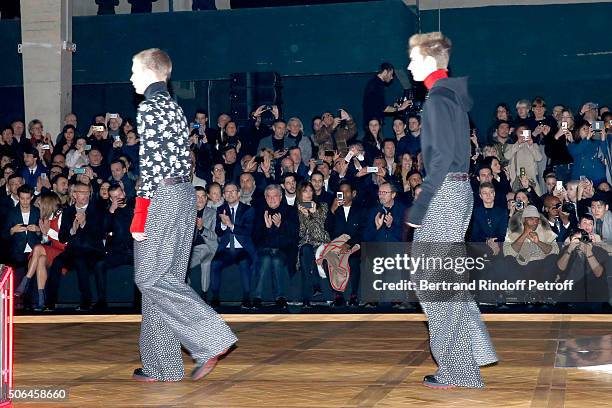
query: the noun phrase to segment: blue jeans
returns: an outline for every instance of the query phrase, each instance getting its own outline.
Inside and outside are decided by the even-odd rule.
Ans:
[[[286,298],[286,293],[288,278],[287,260],[284,254],[279,249],[271,248],[261,248],[258,252],[259,269],[255,281],[254,298],[262,299],[263,291],[266,279],[272,279],[273,294],[275,299],[279,299],[281,297]]]
[[[239,249],[223,249],[219,250],[212,261],[211,270],[211,275],[210,288],[212,291],[214,297],[218,297],[218,295],[221,283],[221,271],[228,266],[237,263],[239,266],[243,296],[243,300],[250,299],[251,271],[251,258],[245,249],[237,248]]]

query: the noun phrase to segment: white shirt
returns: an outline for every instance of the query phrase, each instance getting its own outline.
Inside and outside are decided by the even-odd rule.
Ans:
[[[237,209],[239,205],[239,201],[233,205],[228,204],[230,209],[230,213],[226,215],[230,217],[231,220],[231,210],[233,207],[234,211],[234,221],[237,214]],[[239,248],[243,248],[242,246],[233,234],[232,238],[234,242],[234,248],[239,249]],[[225,231],[228,227],[225,224],[221,223],[221,229]],[[229,244],[225,247],[227,248],[231,248],[231,243],[227,243]],[[233,233],[233,228],[231,230]]]
[[[351,206],[343,206],[344,213],[345,217],[345,220],[348,221],[348,218]]]
[[[297,195],[292,196],[294,197],[290,197],[286,195],[285,195],[288,205],[293,206],[295,205],[295,203]]]
[[[385,158],[387,166],[387,173],[388,175],[392,175],[393,173],[393,166],[394,160],[392,159]]]
[[[28,225],[29,223],[30,212],[24,213],[25,212],[21,212],[22,216],[23,223],[24,225]],[[24,250],[24,253],[28,253],[32,252],[32,248],[30,247],[28,243],[26,243],[26,246]],[[26,236],[28,232],[26,230]]]
[[[563,227],[567,229],[569,227],[570,223],[569,221],[567,224],[563,224],[561,219],[559,217],[559,225],[563,225]],[[553,227],[555,226],[555,222],[553,221],[548,220],[549,223],[551,227]]]
[[[85,213],[88,206],[88,204],[87,204],[83,207],[79,207],[75,205],[76,213]],[[77,231],[71,228],[70,233],[71,235],[75,235]],[[85,221],[85,223],[81,226],[83,227],[85,226],[87,221]]]
[[[324,179],[324,186],[326,191],[329,191],[329,177],[328,179]]]

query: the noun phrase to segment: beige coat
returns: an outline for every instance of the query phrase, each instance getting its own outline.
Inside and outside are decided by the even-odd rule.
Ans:
[[[508,166],[511,186],[514,186],[515,179],[517,179],[520,175],[520,167],[525,168],[525,174],[529,180],[535,182],[534,188],[538,196],[542,195],[542,192],[538,183],[538,162],[542,159],[542,155],[537,144],[515,143],[506,148],[504,156],[509,162]]]

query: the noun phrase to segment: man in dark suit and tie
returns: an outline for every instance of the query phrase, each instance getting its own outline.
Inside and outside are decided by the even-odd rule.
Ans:
[[[219,247],[212,262],[211,273],[211,288],[213,295],[211,306],[219,306],[219,292],[221,281],[221,271],[228,266],[238,262],[243,293],[242,308],[251,309],[250,291],[252,266],[255,260],[255,248],[252,238],[254,215],[252,207],[239,201],[240,197],[240,188],[235,182],[227,182],[224,186],[224,195],[225,203],[217,209],[216,233],[219,238]]]
[[[349,248],[356,244],[361,244],[366,220],[366,214],[363,208],[359,206],[353,201],[357,193],[349,181],[341,180],[338,191],[342,193],[342,198],[336,197],[333,203],[327,219],[327,229],[330,233],[330,237],[332,240],[343,234],[348,234],[351,238],[345,245]],[[360,262],[361,252],[357,251],[349,256],[351,294],[349,302],[349,306],[358,306],[358,295],[360,275]],[[337,291],[334,303],[335,306],[344,306],[345,300],[341,292]]]
[[[17,194],[18,189],[24,184],[23,177],[19,174],[15,173],[15,174],[10,175],[7,181],[8,191],[9,194],[5,196],[3,194],[0,200],[0,227],[4,228],[7,217],[11,210],[19,204],[19,198]],[[3,234],[0,234],[0,263],[8,263],[10,256],[10,240],[5,238]]]
[[[81,295],[81,302],[76,311],[89,312],[92,307],[92,299],[89,275],[90,271],[95,271],[95,264],[104,256],[103,239],[103,222],[104,216],[99,211],[94,202],[90,201],[91,189],[89,185],[79,182],[74,185],[73,191],[75,203],[64,210],[62,214],[62,219],[59,234],[59,241],[67,243],[67,247],[63,253],[56,257],[49,271],[48,290],[48,297],[49,307],[53,308],[56,302],[61,270],[64,266],[72,267],[77,270],[79,288]]]
[[[9,255],[10,263],[18,267],[26,265],[28,256],[32,251],[35,246],[41,242],[41,236],[39,224],[40,214],[39,209],[31,205],[34,189],[27,185],[23,185],[18,188],[17,192],[19,199],[19,203],[8,212],[3,231],[3,236],[10,244],[10,248]]]
[[[24,152],[23,156],[24,160],[24,167],[21,174],[24,180],[24,183],[30,186],[35,189],[37,186],[38,179],[41,175],[47,173],[47,169],[40,163],[40,159],[38,151],[34,147]]]

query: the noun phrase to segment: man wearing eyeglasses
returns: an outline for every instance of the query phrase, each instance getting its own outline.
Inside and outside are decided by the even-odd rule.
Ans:
[[[397,189],[394,185],[388,182],[385,182],[378,187],[378,196],[379,204],[370,210],[367,219],[367,226],[365,235],[369,241],[378,242],[402,242],[402,230],[405,212],[406,208],[400,202],[395,200]]]
[[[79,306],[75,308],[77,312],[89,312],[92,308],[92,298],[89,273],[94,271],[95,263],[103,258],[104,253],[102,221],[104,216],[99,212],[95,203],[91,201],[91,186],[78,181],[71,192],[75,202],[63,211],[60,222],[59,241],[67,244],[66,250],[55,259],[49,270],[49,279],[47,284],[48,308],[52,311],[56,303],[61,271],[64,266],[73,267],[77,271],[79,289],[81,297]]]

